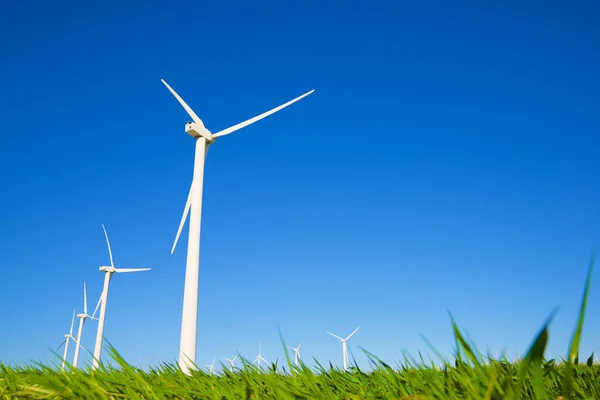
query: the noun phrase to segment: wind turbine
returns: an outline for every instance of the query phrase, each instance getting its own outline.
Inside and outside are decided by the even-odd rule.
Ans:
[[[98,270],[105,272],[104,287],[101,296],[99,321],[93,358],[92,368],[95,369],[99,366],[101,354],[103,338],[103,334],[106,310],[108,292],[110,280],[111,280],[114,273],[140,272],[150,270],[150,268],[143,268],[129,269],[115,268],[114,265],[112,253],[107,233],[104,225],[102,225],[107,243],[111,266],[101,266]]]
[[[199,266],[201,222],[203,188],[204,166],[208,148],[219,137],[224,136],[260,120],[298,101],[314,92],[312,90],[292,100],[257,116],[213,134],[205,127],[203,122],[187,104],[162,78],[163,83],[183,107],[193,120],[185,125],[185,131],[196,139],[193,177],[185,207],[171,252],[173,254],[184,224],[191,209],[186,266],[180,342],[179,361],[180,367],[186,374],[196,363],[197,334]]]
[[[348,356],[347,350],[347,346],[346,342],[359,330],[360,326],[357,328],[347,337],[345,339],[332,333],[328,332],[327,333],[332,336],[339,339],[340,340],[342,344],[342,348],[343,364],[344,370],[347,370]]]
[[[265,362],[266,363],[268,363],[268,361],[262,357],[262,351],[261,344],[259,341],[259,353],[256,357],[256,359],[252,362],[257,364],[260,369],[261,361],[261,360]]]
[[[234,358],[233,359],[223,358],[230,363],[230,371],[232,371],[233,373],[234,367],[234,362],[238,355],[239,354],[235,354]]]
[[[79,355],[80,348],[84,348],[81,345],[81,340],[83,329],[84,323],[87,318],[99,320],[93,316],[88,315],[87,310],[87,302],[86,285],[84,281],[84,309],[83,313],[77,314],[77,318],[80,318],[78,333],[76,341],[76,347],[73,362],[73,367],[77,367]],[[101,295],[98,305],[103,297]],[[97,306],[94,314],[97,309]]]
[[[61,369],[64,370],[65,365],[68,352],[69,340],[70,339],[77,343],[75,338],[74,338],[72,334],[73,332],[75,313],[75,309],[74,309],[71,326],[70,329],[69,333],[64,335],[65,339],[57,349],[58,350],[64,345],[65,347],[63,356],[63,360]]]
[[[210,374],[214,374],[215,368],[214,370],[214,366],[216,359],[216,357],[214,357],[212,364],[207,365],[205,366],[209,368],[209,372]]]
[[[302,344],[303,344],[303,339],[300,344],[299,344],[297,348],[294,348],[290,346],[287,347],[291,349],[294,351],[294,356],[295,364],[297,367],[300,359],[300,355],[299,350]]]

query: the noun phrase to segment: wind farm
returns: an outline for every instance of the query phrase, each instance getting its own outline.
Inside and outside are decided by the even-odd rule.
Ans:
[[[180,374],[207,384],[208,377],[221,378],[219,393],[226,393],[236,387],[227,382],[228,377],[245,374],[255,381],[264,374],[272,374],[270,393],[277,397],[288,391],[316,395],[313,389],[287,381],[291,375],[301,380],[322,379],[334,373],[351,375],[357,377],[363,376],[365,367],[360,367],[350,355],[349,341],[359,332],[360,326],[344,337],[328,331],[324,333],[340,341],[341,347],[341,359],[337,368],[330,360],[330,370],[326,369],[315,359],[317,367],[306,364],[299,353],[306,340],[301,340],[296,347],[286,345],[282,336],[283,357],[270,362],[263,355],[262,341],[258,341],[258,354],[248,360],[236,351],[233,358],[219,357],[228,363],[217,365],[217,355],[203,368],[197,367],[197,359],[200,241],[205,162],[209,147],[215,143],[216,139],[248,126],[293,104],[313,93],[311,90],[291,100],[254,117],[213,134],[205,127],[203,122],[173,88],[163,80],[161,81],[193,120],[185,125],[185,131],[196,140],[193,174],[184,210],[170,253],[174,253],[189,214],[190,218],[185,274],[178,364],[166,364],[159,370],[152,369],[149,374]],[[105,329],[110,282],[115,274],[151,271],[151,268],[120,268],[115,266],[111,244],[106,227],[101,224],[110,264],[100,266],[99,271],[103,273],[103,283],[98,302],[92,314],[88,313],[87,283],[83,283],[83,303],[82,312],[73,312],[70,328],[58,350],[65,346],[59,368],[61,373],[74,374],[82,385],[88,379],[100,379],[107,384],[106,378],[91,378],[109,374],[126,380],[123,370],[131,368],[111,345],[105,346]],[[572,349],[577,347],[575,334],[569,358],[564,362],[546,361],[539,357],[539,350],[534,350],[545,345],[548,328],[546,324],[525,357],[511,361],[506,356],[486,357],[476,352],[453,322],[455,338],[458,344],[454,359],[442,358],[442,363],[430,361],[407,361],[394,369],[358,345],[369,361],[371,376],[388,381],[393,375],[395,380],[412,370],[419,371],[420,377],[412,383],[417,391],[427,392],[425,375],[433,371],[438,374],[452,374],[455,380],[472,382],[476,375],[483,389],[486,379],[501,370],[506,374],[506,368],[516,368],[521,371],[527,363],[536,363],[546,369],[554,368],[558,371],[566,371],[580,364]],[[89,352],[82,344],[86,320],[98,323],[93,353]],[[590,266],[579,317],[578,331],[585,312],[592,268]],[[408,386],[400,384],[388,385],[377,390],[394,392],[398,395],[407,394]],[[341,380],[343,375],[334,375],[338,390],[352,392],[363,389],[346,385]],[[165,389],[150,385],[144,392],[146,396],[166,395]],[[80,365],[81,349],[91,355],[91,364]],[[589,368],[597,367],[597,356],[593,353],[584,364]],[[547,379],[543,388],[530,384],[533,389],[540,391],[553,386]],[[575,378],[564,374],[563,390]],[[73,363],[69,364],[68,358],[71,341],[74,347]],[[145,372],[136,371],[137,379],[149,379]],[[364,377],[358,379],[359,385],[373,385]],[[104,363],[103,350],[109,350],[109,364]],[[79,319],[77,333],[74,337],[75,318]],[[8,390],[0,385],[0,394]],[[124,327],[111,327],[122,332]],[[238,358],[241,365],[236,367],[235,362]],[[445,384],[441,381],[437,384],[442,388]],[[554,390],[561,386],[554,384]],[[251,391],[259,389],[255,386]]]
[[[2,198],[0,236],[4,268],[0,288],[0,398],[5,399],[544,399],[600,399],[598,272],[594,252],[600,240],[600,185],[598,97],[598,3],[525,5],[519,2],[464,4],[383,1],[349,4],[240,2],[233,4],[151,2],[113,6],[99,3],[13,3],[0,12],[4,78],[0,100]]]

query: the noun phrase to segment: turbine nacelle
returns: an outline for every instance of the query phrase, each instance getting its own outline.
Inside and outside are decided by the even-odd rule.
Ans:
[[[113,274],[116,270],[117,269],[112,266],[100,266],[99,269],[100,271],[105,272],[113,272]]]
[[[199,125],[194,122],[187,122],[185,126],[185,132],[191,136],[195,138],[204,137],[210,144],[214,141],[213,137],[210,131],[204,127]]]

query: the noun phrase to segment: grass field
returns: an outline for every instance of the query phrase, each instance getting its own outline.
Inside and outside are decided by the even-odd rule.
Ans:
[[[457,345],[456,360],[440,368],[407,358],[397,366],[389,366],[365,351],[373,365],[369,371],[361,371],[356,365],[347,372],[317,363],[317,368],[294,367],[286,349],[286,362],[282,365],[272,365],[270,370],[259,370],[246,361],[244,366],[232,373],[226,370],[216,376],[199,370],[190,376],[183,374],[175,364],[165,364],[147,371],[131,366],[112,347],[107,350],[115,365],[92,372],[69,368],[63,372],[58,366],[32,365],[21,367],[9,367],[0,363],[0,395],[3,399],[24,398],[55,399],[336,399],[582,399],[600,399],[600,365],[593,363],[594,355],[579,363],[578,351],[587,303],[593,264],[588,272],[579,315],[566,358],[562,360],[545,360],[544,355],[552,315],[546,322],[534,339],[526,355],[517,362],[489,359],[480,354],[472,344],[468,342],[453,321],[453,328]]]

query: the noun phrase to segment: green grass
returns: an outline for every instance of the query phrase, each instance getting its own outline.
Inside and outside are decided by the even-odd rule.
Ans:
[[[0,363],[0,398],[79,399],[349,399],[594,399],[600,399],[600,365],[593,365],[593,353],[585,363],[579,363],[578,353],[590,286],[593,264],[593,260],[589,268],[578,318],[566,359],[560,362],[544,359],[553,312],[535,337],[526,355],[518,362],[510,362],[506,359],[496,360],[485,357],[466,339],[452,317],[452,326],[457,345],[456,360],[453,364],[446,363],[441,369],[407,358],[397,367],[391,367],[363,349],[373,365],[369,371],[362,371],[355,365],[347,372],[318,364],[314,369],[302,364],[299,368],[293,367],[282,337],[282,343],[286,356],[286,364],[262,371],[245,361],[244,367],[233,373],[226,370],[215,376],[198,370],[189,376],[182,373],[175,364],[164,364],[146,371],[129,365],[110,345],[107,350],[114,363],[93,372],[70,368],[63,372],[58,362],[52,366],[38,364],[12,368]]]

